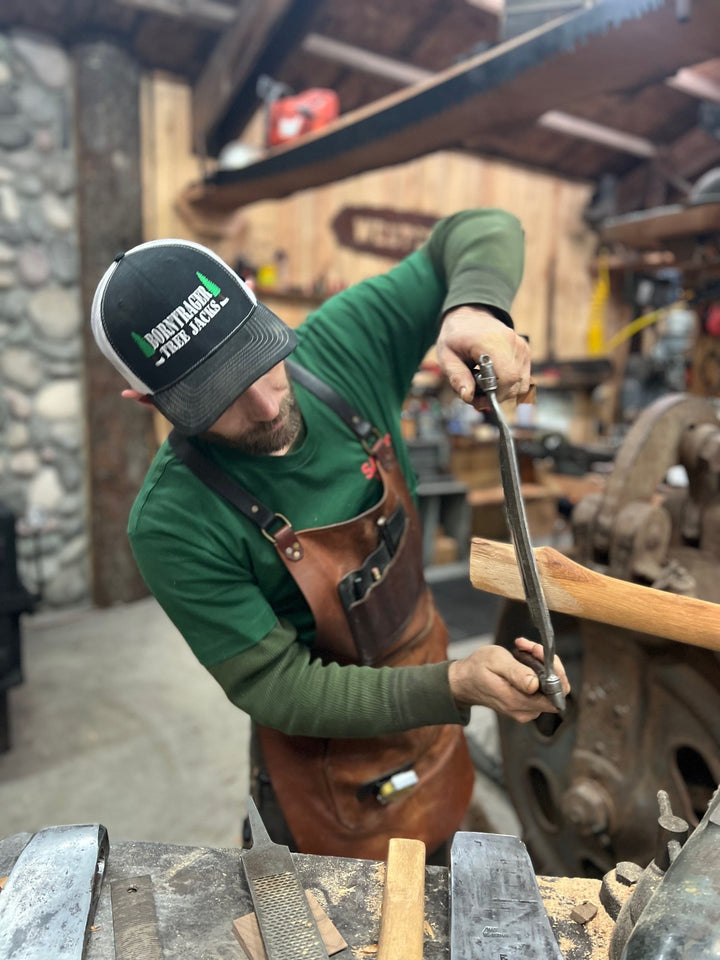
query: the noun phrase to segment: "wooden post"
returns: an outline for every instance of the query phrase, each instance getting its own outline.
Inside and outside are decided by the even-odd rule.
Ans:
[[[79,214],[79,243],[81,254],[81,288],[84,324],[87,445],[93,589],[93,600],[100,606],[137,599],[147,593],[132,556],[126,532],[128,514],[150,460],[152,445],[152,419],[149,411],[119,397],[124,381],[94,344],[89,319],[95,286],[115,256],[142,241],[139,103],[140,67],[126,52],[114,45],[100,40],[75,46]]]

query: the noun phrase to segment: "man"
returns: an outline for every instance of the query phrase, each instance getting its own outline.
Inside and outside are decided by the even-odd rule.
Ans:
[[[400,430],[400,412],[414,373],[434,340],[439,364],[460,397],[473,403],[472,366],[483,352],[493,358],[500,399],[524,395],[529,387],[530,349],[513,330],[509,309],[523,269],[522,231],[516,219],[498,210],[470,210],[438,222],[425,246],[382,277],[367,280],[327,301],[294,333],[272,314],[213,252],[185,241],[156,241],[132,249],[112,263],[96,291],[91,320],[98,345],[131,385],[122,395],[157,407],[176,428],[158,452],[130,514],[129,533],[137,563],[150,589],[228,697],[253,718],[253,794],[273,837],[305,852],[384,859],[390,836],[419,837],[433,852],[461,825],[474,777],[462,731],[472,705],[484,704],[524,722],[554,708],[538,691],[537,675],[500,647],[482,647],[463,660],[447,662],[447,635],[423,578],[420,532],[410,490],[415,482]],[[519,637],[517,648],[541,660],[541,646]],[[559,661],[555,666],[567,691],[568,683]]]

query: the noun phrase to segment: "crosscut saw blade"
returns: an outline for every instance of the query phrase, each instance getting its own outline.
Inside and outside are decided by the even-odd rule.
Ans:
[[[248,815],[253,842],[252,848],[243,852],[241,857],[263,943],[269,960],[328,960],[329,956],[299,879],[289,847],[272,843],[252,798],[248,796]]]
[[[563,960],[548,918],[526,846],[517,837],[473,832],[457,832],[454,837],[451,850],[450,887],[451,960]]]

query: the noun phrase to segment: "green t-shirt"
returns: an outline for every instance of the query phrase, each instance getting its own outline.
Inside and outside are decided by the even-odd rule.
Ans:
[[[175,457],[166,441],[157,454],[130,514],[129,533],[137,563],[147,584],[200,660],[222,684],[229,697],[261,722],[294,733],[347,736],[394,731],[423,723],[462,722],[447,687],[447,664],[413,668],[325,667],[308,654],[315,626],[307,604],[272,545],[250,521],[204,485]],[[400,430],[400,412],[414,373],[435,339],[442,312],[461,303],[486,304],[505,320],[522,270],[522,236],[518,221],[499,210],[467,211],[438,223],[427,245],[384,275],[363,282],[327,301],[300,326],[294,360],[322,378],[382,432],[389,433],[412,491],[415,481]],[[202,443],[203,451],[272,511],[285,515],[297,531],[351,519],[377,502],[382,487],[360,442],[340,418],[302,386],[294,385],[306,429],[302,442],[284,456],[253,456],[218,444]]]

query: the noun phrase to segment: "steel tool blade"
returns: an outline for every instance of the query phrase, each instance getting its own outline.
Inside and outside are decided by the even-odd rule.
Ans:
[[[0,960],[81,960],[90,932],[90,928],[99,896],[109,850],[107,828],[99,824],[49,826],[35,834],[22,851],[11,872],[0,898]]]
[[[483,833],[457,832],[454,837],[451,850],[450,885],[450,957],[456,960],[563,960],[547,915],[526,847],[517,837]]]
[[[529,663],[538,674],[542,693],[546,695],[561,714],[565,711],[566,703],[560,680],[554,671],[555,639],[548,608],[540,582],[530,537],[513,437],[497,398],[497,380],[491,358],[487,355],[481,355],[475,377],[478,385],[488,398],[498,427],[500,437],[499,456],[506,515],[522,578],[526,600],[532,621],[540,636],[544,654],[544,663],[540,669],[536,668],[537,661]]]
[[[242,854],[242,860],[264,946],[269,960],[323,960],[329,957],[296,870],[293,858],[288,847],[272,842],[252,798],[248,796],[248,815],[253,843],[253,847]]]

